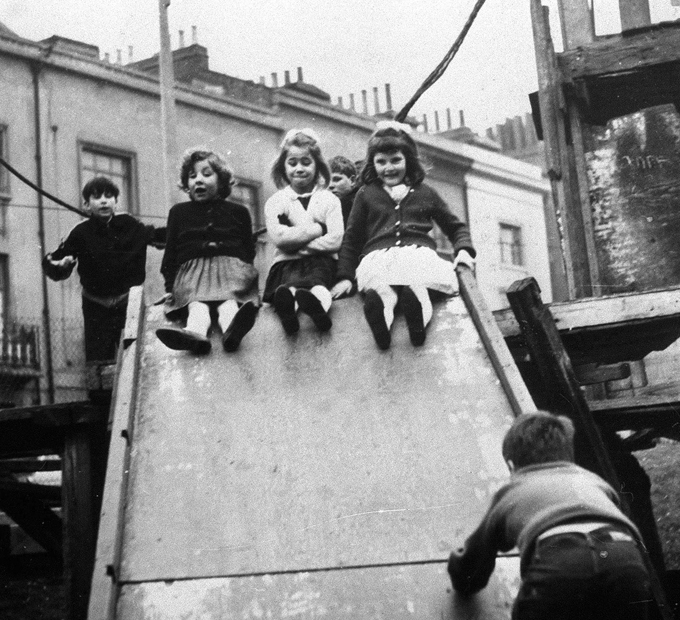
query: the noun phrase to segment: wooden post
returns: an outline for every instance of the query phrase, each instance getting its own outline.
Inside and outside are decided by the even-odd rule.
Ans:
[[[170,0],[159,0],[160,43],[159,64],[161,117],[162,152],[163,171],[165,186],[165,197],[167,206],[173,204],[174,182],[176,161],[176,116],[174,94],[173,90],[174,84],[174,77],[172,53],[170,41],[167,10],[170,4]]]
[[[79,425],[67,430],[62,455],[62,509],[64,533],[64,568],[67,608],[69,620],[85,620],[87,616],[88,602],[94,557],[95,543],[95,530],[93,515],[90,439],[88,425]]]
[[[651,20],[650,9],[648,0],[619,0],[619,9],[621,21],[621,30],[623,31],[651,25]]]
[[[565,50],[587,45],[593,42],[595,37],[594,32],[594,27],[592,14],[587,0],[562,0],[558,2],[564,47]]]

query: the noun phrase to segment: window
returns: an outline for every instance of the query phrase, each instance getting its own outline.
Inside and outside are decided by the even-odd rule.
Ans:
[[[103,175],[109,178],[120,188],[120,194],[118,200],[118,207],[121,212],[137,214],[138,210],[133,191],[133,155],[89,144],[82,144],[80,156],[81,168],[81,187],[95,176]]]
[[[9,172],[4,166],[0,166],[0,195],[9,195]],[[4,125],[0,125],[0,157],[7,161],[7,127]]]
[[[260,207],[259,200],[259,184],[247,180],[243,180],[237,178],[236,183],[233,187],[229,199],[247,207],[250,212],[255,231],[262,226],[263,218]]]
[[[524,263],[521,228],[517,226],[506,224],[500,224],[500,253],[501,263],[511,265],[522,266]]]

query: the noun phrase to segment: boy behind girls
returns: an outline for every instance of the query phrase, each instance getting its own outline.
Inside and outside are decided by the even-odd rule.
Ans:
[[[339,155],[332,158],[329,162],[329,166],[331,174],[331,180],[328,189],[340,199],[344,225],[346,226],[358,187],[356,185],[357,170],[353,162],[343,156]]]
[[[117,345],[125,322],[129,288],[144,283],[146,272],[146,246],[163,244],[164,229],[143,224],[133,217],[124,213],[115,213],[119,191],[118,187],[108,178],[99,176],[86,183],[82,191],[85,207],[90,215],[89,219],[77,224],[55,251],[45,256],[42,265],[47,276],[56,281],[68,279],[77,263],[82,289],[82,307],[84,322],[86,361],[104,361],[114,359]]]
[[[496,553],[518,547],[522,582],[512,613],[513,620],[609,619],[626,620],[647,618],[652,600],[649,574],[639,546],[640,535],[634,524],[619,510],[617,494],[603,479],[573,463],[573,425],[569,419],[544,412],[522,414],[514,421],[503,442],[503,455],[511,472],[511,479],[495,495],[481,523],[466,541],[464,547],[450,554],[448,569],[454,587],[460,594],[472,594],[485,587],[494,568]]]

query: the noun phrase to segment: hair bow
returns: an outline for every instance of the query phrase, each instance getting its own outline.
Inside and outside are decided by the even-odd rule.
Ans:
[[[309,128],[295,128],[290,130],[289,130],[283,139],[281,144],[281,148],[282,148],[293,139],[296,135],[301,134],[309,138],[319,145],[320,141],[319,137],[315,131]]]

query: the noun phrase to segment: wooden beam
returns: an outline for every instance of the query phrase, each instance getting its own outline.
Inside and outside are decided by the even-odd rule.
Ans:
[[[624,31],[649,26],[651,23],[650,9],[648,0],[619,0],[619,10],[621,22],[621,30]]]
[[[595,38],[592,12],[589,6],[588,0],[562,0],[558,4],[561,24],[563,41],[565,49],[572,49],[583,46],[589,45]]]
[[[568,81],[580,78],[638,70],[663,63],[678,62],[680,58],[680,23],[673,23],[654,26],[641,32],[626,36],[616,35],[598,40],[589,47],[576,50],[567,50],[558,55],[557,61],[564,79]]]

